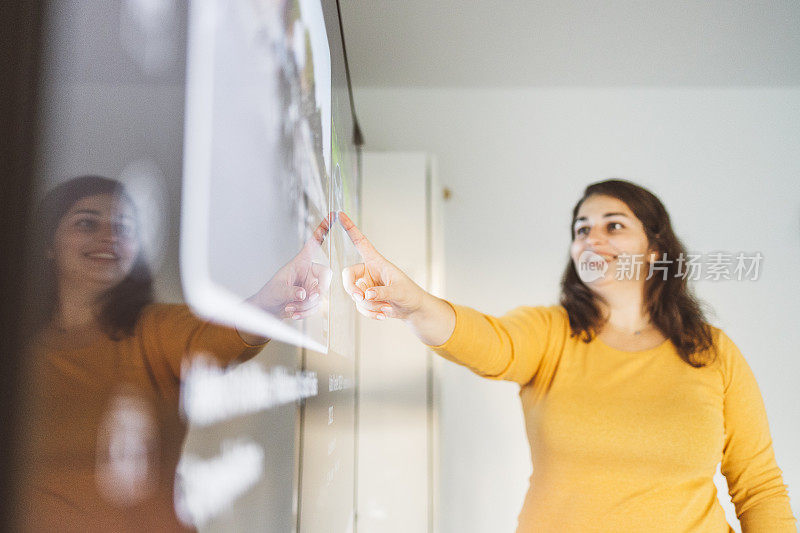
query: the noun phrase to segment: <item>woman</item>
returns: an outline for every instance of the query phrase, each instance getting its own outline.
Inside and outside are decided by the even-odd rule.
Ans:
[[[561,306],[519,307],[499,319],[430,295],[378,253],[344,213],[339,218],[365,261],[343,272],[345,286],[361,314],[374,319],[399,318],[424,342],[440,355],[490,379],[503,379],[518,382],[533,464],[530,486],[518,522],[518,531],[733,531],[726,521],[712,478],[720,461],[743,531],[796,532],[788,496],[773,454],[764,405],[752,373],[738,348],[723,331],[708,324],[680,269],[685,249],[673,232],[667,211],[655,195],[635,184],[617,179],[589,185],[572,213],[570,259],[562,279]],[[651,264],[657,275],[648,276]]]
[[[66,181],[45,195],[39,215],[39,272],[33,301],[36,313],[31,344],[32,360],[31,399],[26,436],[29,444],[20,517],[22,529],[40,531],[168,531],[185,529],[175,515],[173,501],[175,472],[187,427],[179,412],[180,369],[187,359],[202,354],[224,365],[254,357],[269,339],[200,321],[183,305],[153,304],[152,279],[144,256],[135,206],[120,182],[97,176],[85,176]],[[318,309],[320,291],[325,290],[328,277],[311,275],[310,245],[284,267],[249,301],[282,317],[304,318]],[[327,233],[328,221],[323,221],[312,240],[320,244]]]

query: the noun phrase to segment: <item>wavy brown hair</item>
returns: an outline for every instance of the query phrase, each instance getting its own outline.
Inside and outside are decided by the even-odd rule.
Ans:
[[[32,267],[33,283],[29,298],[32,305],[30,327],[34,332],[45,326],[52,320],[58,301],[58,286],[57,273],[53,259],[48,257],[47,250],[51,248],[57,227],[72,206],[83,198],[100,194],[112,194],[129,202],[135,211],[135,204],[121,183],[101,176],[88,175],[73,178],[56,186],[45,195],[37,211]],[[105,292],[100,298],[100,311],[97,318],[104,332],[114,339],[132,335],[136,324],[143,308],[154,300],[152,276],[141,246],[129,274],[115,286]],[[138,228],[138,216],[136,216],[137,232]]]
[[[717,355],[710,326],[705,317],[708,306],[693,295],[684,275],[680,275],[677,258],[686,256],[686,249],[673,230],[668,213],[660,200],[647,189],[626,180],[611,179],[589,184],[573,210],[570,226],[570,240],[574,238],[573,228],[580,208],[584,201],[592,196],[599,195],[613,197],[625,203],[642,224],[648,240],[649,249],[657,250],[660,261],[666,261],[667,275],[654,275],[645,282],[645,305],[651,321],[674,345],[682,359],[693,367],[701,367],[711,362]],[[562,276],[560,303],[568,312],[571,331],[571,336],[577,336],[587,343],[595,337],[605,323],[598,304],[605,301],[581,280],[571,258]]]

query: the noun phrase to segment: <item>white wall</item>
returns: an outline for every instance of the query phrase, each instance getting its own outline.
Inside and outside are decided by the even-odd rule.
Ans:
[[[800,285],[796,275],[800,251],[800,88],[778,89],[460,89],[363,89],[356,90],[356,107],[369,150],[423,150],[438,157],[440,180],[453,191],[452,199],[444,203],[447,297],[456,302],[471,305],[485,312],[500,314],[517,305],[557,303],[559,279],[568,257],[570,211],[587,183],[611,177],[628,178],[650,189],[664,201],[677,233],[691,252],[762,252],[762,276],[756,281],[697,282],[697,293],[717,310],[713,322],[724,329],[741,348],[757,377],[767,408],[777,458],[796,513],[800,506],[800,398],[799,317]],[[516,385],[485,381],[450,363],[441,383],[441,487],[439,517],[442,533],[463,532],[513,531],[530,474],[530,461]],[[726,491],[723,495],[730,523],[739,530]]]
[[[399,321],[378,322],[359,315],[359,323],[357,463],[357,531],[392,533],[425,532],[429,523],[429,482],[431,467],[429,459],[428,370],[433,354],[413,337]],[[430,286],[429,230],[427,158],[424,153],[379,153],[367,152],[362,154],[361,227],[374,245],[386,253],[402,259],[398,265],[423,287]],[[387,206],[405,209],[407,216],[402,218],[385,217]]]

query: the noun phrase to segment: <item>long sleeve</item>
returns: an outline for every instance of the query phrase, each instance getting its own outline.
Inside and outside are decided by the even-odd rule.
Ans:
[[[429,347],[438,354],[452,361],[467,367],[477,374],[487,378],[509,380],[524,385],[533,379],[540,367],[544,356],[562,336],[555,334],[564,318],[559,306],[519,307],[499,318],[481,313],[469,307],[451,304],[456,314],[456,324],[453,334],[443,345]]]
[[[744,533],[765,532],[773,533],[786,532],[796,533],[796,522],[792,514],[787,489],[782,480],[782,474],[776,463],[763,400],[752,371],[738,348],[724,332],[720,331],[719,347],[724,369],[724,414],[725,436],[721,469],[726,478],[730,494]]]
[[[181,366],[188,357],[204,356],[212,358],[222,365],[251,358],[261,351],[265,345],[252,346],[244,342],[234,328],[216,325],[198,318],[185,305],[169,304],[154,304],[146,309],[140,322],[142,330],[141,336],[145,353],[154,369],[160,369],[159,374],[168,373],[175,381],[180,378]]]

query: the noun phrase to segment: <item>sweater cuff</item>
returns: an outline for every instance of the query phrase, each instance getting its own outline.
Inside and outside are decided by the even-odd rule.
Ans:
[[[262,348],[269,343],[270,339],[268,337],[264,342],[257,344],[251,344],[245,341],[242,337],[242,335],[238,329],[239,328],[233,327],[239,340],[245,347],[250,348]]]
[[[445,348],[452,343],[455,337],[459,327],[459,312],[456,305],[453,304],[447,300],[441,299],[446,303],[453,309],[455,316],[455,326],[453,331],[450,336],[443,344],[437,345],[431,345],[424,343],[429,349],[436,350]]]
[[[455,316],[455,326],[452,334],[444,343],[436,346],[431,345],[427,345],[430,349],[443,356],[458,363],[467,365],[474,364],[474,361],[464,360],[465,355],[473,352],[476,341],[475,337],[476,333],[480,328],[478,327],[484,319],[482,314],[470,307],[454,304],[446,300],[445,301],[454,310]],[[456,353],[460,357],[454,357]]]

